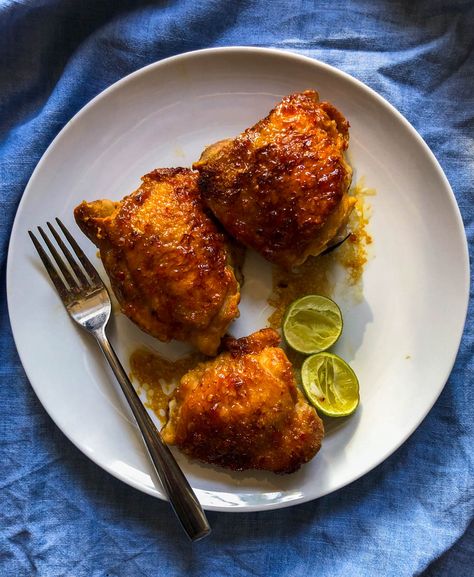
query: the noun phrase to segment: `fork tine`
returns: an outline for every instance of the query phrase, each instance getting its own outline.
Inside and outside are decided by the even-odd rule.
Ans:
[[[73,277],[66,266],[63,260],[55,248],[46,234],[40,226],[37,227],[42,237],[55,261],[60,270],[69,286],[72,291],[78,288],[77,282]]]
[[[56,241],[58,245],[61,249],[74,272],[76,276],[83,285],[89,285],[89,281],[85,275],[67,247],[64,243],[59,235],[56,231],[51,223],[47,221],[47,224]]]
[[[29,229],[28,233],[42,261],[44,266],[57,290],[62,300],[65,302],[69,295],[69,291],[64,282],[60,277],[57,272],[52,262],[33,233]]]
[[[57,222],[72,248],[82,264],[84,268],[89,275],[91,279],[101,286],[103,286],[102,280],[95,268],[89,260],[73,237],[59,218],[55,217]]]

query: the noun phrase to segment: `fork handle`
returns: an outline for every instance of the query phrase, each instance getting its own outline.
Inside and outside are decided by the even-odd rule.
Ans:
[[[93,333],[102,351],[114,373],[131,408],[156,471],[171,504],[184,529],[192,541],[205,537],[210,531],[210,526],[197,498],[167,445],[163,441],[161,436],[139,398],[110,343],[103,328]]]

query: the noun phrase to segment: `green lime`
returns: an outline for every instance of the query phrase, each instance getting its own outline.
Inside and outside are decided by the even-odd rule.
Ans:
[[[308,295],[294,301],[288,308],[283,321],[283,334],[287,343],[294,349],[304,354],[312,354],[326,350],[336,342],[342,332],[343,324],[341,312],[337,304],[329,298],[319,295]]]
[[[325,415],[333,417],[341,417],[350,415],[355,411],[359,403],[359,383],[357,377],[352,369],[343,359],[332,353],[325,352],[309,356],[304,362],[301,371],[303,387],[310,402]]]

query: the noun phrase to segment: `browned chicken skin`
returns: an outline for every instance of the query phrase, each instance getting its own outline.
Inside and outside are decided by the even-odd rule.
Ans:
[[[75,209],[75,218],[80,228],[100,250],[101,258],[123,312],[143,330],[163,341],[174,339],[192,342],[202,353],[214,355],[229,324],[238,315],[239,287],[229,260],[230,253],[224,237],[204,212],[197,185],[197,174],[189,169],[158,169],[144,176],[140,188],[120,202],[101,200],[89,203],[84,202]]]
[[[315,410],[308,404],[296,385],[291,365],[282,349],[278,348],[279,336],[273,329],[263,329],[250,336],[236,340],[227,337],[223,343],[226,351],[213,360],[200,364],[183,377],[170,405],[170,417],[162,432],[165,442],[176,445],[189,456],[213,464],[235,470],[262,469],[280,473],[292,473],[312,458],[320,448],[323,432],[323,425]]]
[[[199,183],[204,200],[227,231],[239,241],[261,253],[268,260],[288,268],[302,263],[310,255],[316,255],[322,252],[345,224],[355,202],[346,194],[350,185],[352,172],[344,157],[349,138],[348,123],[340,112],[328,102],[319,102],[318,92],[307,91],[285,97],[266,117],[234,139],[216,143],[204,151],[200,160],[193,165],[201,174]]]

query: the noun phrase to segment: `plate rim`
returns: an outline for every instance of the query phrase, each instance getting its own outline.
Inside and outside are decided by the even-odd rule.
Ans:
[[[465,280],[463,288],[464,295],[464,310],[454,353],[448,367],[447,373],[440,378],[440,385],[432,401],[414,425],[401,438],[398,443],[383,454],[377,461],[372,463],[349,481],[344,481],[316,497],[305,495],[292,500],[261,505],[239,505],[231,506],[203,505],[205,510],[233,513],[275,510],[308,502],[325,496],[353,483],[377,467],[399,449],[422,423],[437,401],[449,378],[456,360],[466,324],[469,300],[470,284],[470,267],[467,237],[460,209],[449,181],[437,159],[423,138],[406,118],[389,102],[372,88],[350,74],[318,59],[285,49],[234,45],[194,50],[178,54],[153,62],[130,73],[113,83],[95,96],[76,112],[64,125],[45,150],[30,176],[17,207],[11,231],[7,254],[6,277],[7,308],[12,334],[19,357],[30,385],[49,417],[74,446],[103,470],[130,486],[156,498],[167,501],[166,496],[158,492],[156,488],[145,486],[100,462],[96,455],[71,437],[57,422],[47,409],[44,403],[39,389],[35,386],[27,368],[15,333],[14,312],[11,305],[13,254],[18,231],[19,221],[37,173],[47,161],[50,154],[63,133],[81,119],[82,115],[110,93],[153,69],[183,60],[193,59],[208,54],[248,54],[257,53],[275,57],[292,59],[321,68],[354,84],[374,98],[401,122],[422,148],[427,155],[446,189],[463,247],[462,255],[462,263]],[[195,489],[198,495],[210,491]]]

